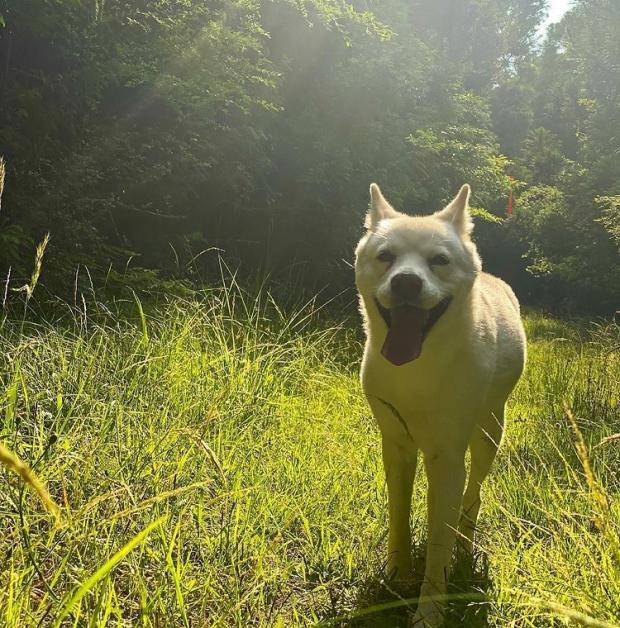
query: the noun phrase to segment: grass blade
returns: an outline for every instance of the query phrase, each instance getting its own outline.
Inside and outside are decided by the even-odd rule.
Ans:
[[[60,626],[61,622],[92,588],[110,573],[120,561],[122,561],[129,553],[143,542],[150,533],[166,519],[166,516],[162,516],[150,524],[134,537],[105,563],[96,570],[88,579],[84,581],[65,604],[57,616],[54,625],[56,627]]]
[[[148,344],[149,338],[147,325],[146,318],[142,304],[140,300],[135,291],[132,291],[137,306],[141,324],[142,338],[145,345]]]

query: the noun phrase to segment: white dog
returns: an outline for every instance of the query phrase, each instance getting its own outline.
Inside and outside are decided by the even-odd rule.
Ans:
[[[357,246],[355,271],[367,338],[361,371],[363,389],[380,427],[389,502],[388,570],[395,579],[409,579],[411,566],[410,507],[418,450],[422,450],[428,481],[428,539],[424,580],[412,625],[434,627],[442,624],[442,602],[457,532],[470,552],[480,504],[480,489],[495,456],[502,435],[505,404],[525,365],[526,342],[517,299],[511,289],[502,281],[481,271],[481,261],[470,235],[473,226],[468,212],[469,186],[464,185],[449,206],[431,216],[411,217],[398,212],[386,201],[377,185],[372,183],[370,208],[366,220],[367,231]],[[468,447],[471,454],[471,469],[465,494],[465,454]]]

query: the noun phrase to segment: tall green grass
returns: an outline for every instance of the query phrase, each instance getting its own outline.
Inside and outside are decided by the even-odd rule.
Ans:
[[[114,315],[102,305],[51,324],[3,321],[0,329],[2,441],[37,473],[63,511],[58,527],[16,475],[6,472],[0,479],[0,625],[10,627],[60,625],[99,626],[189,626],[406,625],[405,599],[417,590],[393,592],[383,578],[386,525],[386,494],[379,452],[379,435],[356,380],[362,340],[357,330],[328,324],[310,305],[284,313],[266,294],[256,299],[234,288],[212,291],[192,301],[173,300],[151,312],[136,301],[133,316]],[[457,566],[452,592],[450,626],[503,626],[613,625],[620,622],[620,442],[603,439],[620,431],[620,364],[618,327],[585,328],[532,315],[526,319],[530,341],[530,365],[513,399],[506,437],[485,493],[474,575]],[[424,477],[416,483],[413,518],[419,567],[425,531]],[[564,403],[573,411],[577,431],[570,425]],[[577,433],[583,436],[585,449],[576,448]]]

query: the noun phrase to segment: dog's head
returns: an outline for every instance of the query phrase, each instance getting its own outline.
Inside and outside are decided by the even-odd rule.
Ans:
[[[389,361],[397,365],[409,362],[419,357],[425,337],[453,300],[468,293],[482,265],[475,246],[470,238],[472,223],[468,210],[469,186],[465,184],[449,205],[432,215],[411,217],[396,211],[386,200],[376,184],[370,186],[371,201],[366,220],[367,231],[357,246],[355,268],[357,286],[369,316],[374,309],[387,325],[388,331],[382,352]]]

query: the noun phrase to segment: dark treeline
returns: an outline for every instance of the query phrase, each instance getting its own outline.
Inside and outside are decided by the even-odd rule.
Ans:
[[[509,279],[527,303],[610,312],[620,304],[620,3],[615,0],[576,0],[572,9],[541,44],[536,33],[545,13],[545,0],[156,0],[1,0],[0,5],[0,150],[7,162],[7,178],[0,216],[0,269],[16,288],[31,271],[34,245],[49,231],[52,237],[42,278],[49,290],[69,295],[76,268],[87,266],[95,281],[131,281],[144,286],[174,277],[210,277],[218,267],[218,256],[247,275],[261,269],[304,288],[336,290],[351,283],[352,246],[359,236],[370,181],[377,181],[398,208],[417,214],[436,210],[465,182],[473,184],[478,240],[488,269]],[[515,215],[504,221],[512,176]]]

